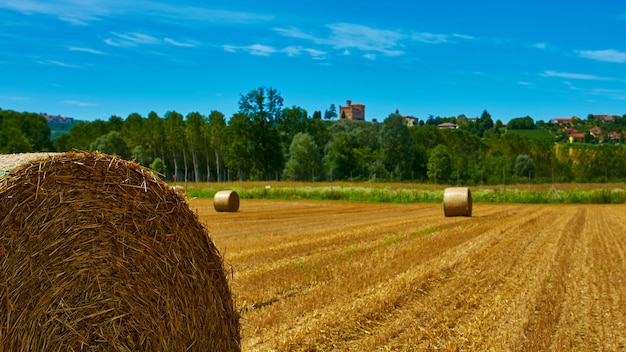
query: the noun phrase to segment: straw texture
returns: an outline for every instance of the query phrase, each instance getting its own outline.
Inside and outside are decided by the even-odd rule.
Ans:
[[[444,213],[446,217],[459,216],[472,216],[472,201],[471,192],[469,188],[463,187],[452,187],[444,189]]]
[[[215,193],[214,200],[214,207],[216,211],[221,212],[237,212],[239,208],[239,203],[240,203],[238,194],[234,191],[230,190],[222,190],[224,191],[219,191]]]
[[[146,169],[134,163],[99,153],[67,153],[59,155],[21,156],[15,168],[0,164],[0,169],[9,170],[0,179],[0,351],[240,351],[239,322],[224,270],[223,260],[205,229],[180,195]]]

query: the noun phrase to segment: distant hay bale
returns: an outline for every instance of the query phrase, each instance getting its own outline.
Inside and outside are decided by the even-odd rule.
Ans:
[[[470,189],[465,187],[453,187],[444,189],[444,213],[446,217],[459,216],[472,216],[472,198]]]
[[[170,187],[177,192],[184,196],[186,195],[186,191],[185,187],[179,185],[175,185]]]
[[[215,194],[214,199],[214,207],[216,211],[221,212],[237,212],[239,208],[239,203],[240,203],[238,194],[234,191],[230,190],[222,190],[224,191],[219,191]]]
[[[66,153],[55,155],[23,155],[1,159],[0,198],[0,351],[83,351],[240,351],[239,319],[229,287],[222,257],[204,228],[181,195],[174,191],[148,169],[131,162],[99,153]]]

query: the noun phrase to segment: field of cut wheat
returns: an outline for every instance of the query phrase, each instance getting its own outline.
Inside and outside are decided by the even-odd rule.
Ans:
[[[435,350],[475,351],[611,351],[626,350],[626,205],[564,205],[474,204],[473,217],[444,217],[441,204],[396,204],[320,201],[243,200],[237,213],[217,213],[210,199],[191,199],[190,206],[205,224],[231,271],[231,285],[241,317],[243,351],[412,351]]]

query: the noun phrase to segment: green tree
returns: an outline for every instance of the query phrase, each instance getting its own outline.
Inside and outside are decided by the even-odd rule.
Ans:
[[[403,117],[398,114],[391,114],[383,123],[380,132],[380,140],[381,154],[383,157],[383,161],[387,169],[400,179],[404,179],[411,176],[414,156],[413,141],[409,129],[406,125]]]
[[[289,159],[287,160],[283,174],[287,179],[296,180],[305,180],[309,179],[313,181],[320,178],[320,172],[322,168],[321,158],[318,152],[317,146],[313,137],[305,133],[297,133],[294,137],[289,149]]]
[[[326,110],[324,114],[324,118],[328,120],[333,120],[331,119],[338,117],[335,104],[331,104],[329,108],[329,109]]]
[[[533,119],[529,116],[525,116],[527,117],[523,117],[511,119],[508,125],[508,128],[514,130],[529,130],[536,129],[536,126]]]
[[[277,122],[277,127],[281,137],[281,141],[284,152],[287,153],[289,149],[294,136],[299,133],[305,132],[308,119],[307,112],[306,110],[296,106],[283,109],[283,111]]]
[[[65,138],[55,138],[55,149],[62,152],[74,150],[89,150],[94,141],[101,136],[105,135],[110,131],[108,123],[102,120],[97,120],[90,122],[86,121],[82,121],[73,126],[72,128]]]
[[[215,110],[210,113],[208,126],[209,132],[208,130],[210,145],[215,157],[216,171],[216,179],[219,183],[221,181],[222,163],[222,155],[225,148],[226,140],[226,134],[227,128],[224,116],[221,112]],[[207,168],[208,166],[208,159],[207,161]],[[207,153],[207,159],[209,154]]]
[[[448,183],[451,172],[450,159],[450,154],[447,147],[441,143],[431,150],[427,166],[427,173],[429,180],[437,184],[440,183]]]
[[[143,130],[145,134],[146,142],[147,152],[151,154],[153,158],[159,157],[165,164],[165,149],[166,139],[163,119],[160,118],[156,112],[153,111],[148,114],[148,117],[143,124]]]
[[[324,162],[328,173],[333,180],[338,179],[346,179],[352,176],[352,171],[356,168],[357,163],[353,154],[353,149],[349,141],[348,134],[344,132],[333,136],[331,141],[329,141],[325,148],[325,155]]]
[[[227,138],[229,142],[226,149],[225,162],[227,166],[231,171],[236,172],[239,180],[243,180],[247,178],[251,171],[254,163],[253,158],[254,158],[253,151],[254,146],[253,141],[253,130],[249,116],[243,113],[236,113],[230,118],[226,132]]]
[[[145,149],[142,145],[138,145],[131,149],[131,157],[138,163],[143,166],[149,166],[152,161],[152,158],[146,153]]]
[[[239,103],[239,112],[249,117],[252,127],[252,158],[254,177],[261,179],[268,179],[272,176],[282,171],[284,163],[284,156],[280,141],[280,136],[275,122],[281,119],[283,100],[278,91],[272,88],[265,88],[261,87],[246,94],[241,96]]]
[[[145,146],[147,143],[146,136],[146,132],[144,129],[144,119],[140,114],[136,113],[131,113],[126,119],[121,127],[121,132],[123,136],[126,143],[131,150],[138,146]]]
[[[201,155],[205,149],[203,131],[205,130],[206,122],[203,116],[197,112],[193,112],[186,115],[185,130],[185,134],[187,145],[191,152],[194,174],[194,180],[197,182],[201,181],[200,166],[200,162],[203,155]]]
[[[116,131],[111,131],[104,135],[97,138],[91,145],[89,149],[91,151],[98,151],[107,154],[119,156],[121,158],[128,159],[130,155],[128,148],[120,132]]]
[[[254,120],[264,120],[272,124],[278,120],[282,111],[283,99],[279,92],[275,88],[260,87],[249,92],[245,95],[240,95],[239,106],[239,111],[248,115]]]
[[[170,149],[172,157],[172,161],[174,172],[173,177],[174,181],[187,180],[187,164],[185,148],[185,137],[183,115],[174,111],[166,114],[164,122],[164,128],[166,140],[165,141]],[[182,153],[184,172],[181,178],[179,170],[179,159]]]
[[[158,157],[153,160],[154,161],[150,164],[150,168],[156,172],[162,175],[165,174],[166,168],[165,164],[161,158]]]
[[[529,155],[525,154],[521,154],[516,157],[514,167],[514,173],[516,177],[523,177],[531,174],[535,172],[535,164],[533,160]]]
[[[4,125],[0,125],[0,154],[10,153],[14,153],[33,152],[32,147],[29,142],[28,138],[18,127],[12,126],[5,122]]]

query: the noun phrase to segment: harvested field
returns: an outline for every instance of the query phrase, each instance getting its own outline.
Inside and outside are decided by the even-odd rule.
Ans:
[[[217,213],[210,198],[190,200],[191,209],[197,211],[233,273],[231,285],[241,314],[243,351],[412,351],[435,350],[478,351],[613,351],[626,349],[626,205],[550,205],[474,204],[473,217],[445,218],[440,204],[396,204],[302,201],[243,200],[238,213]]]

